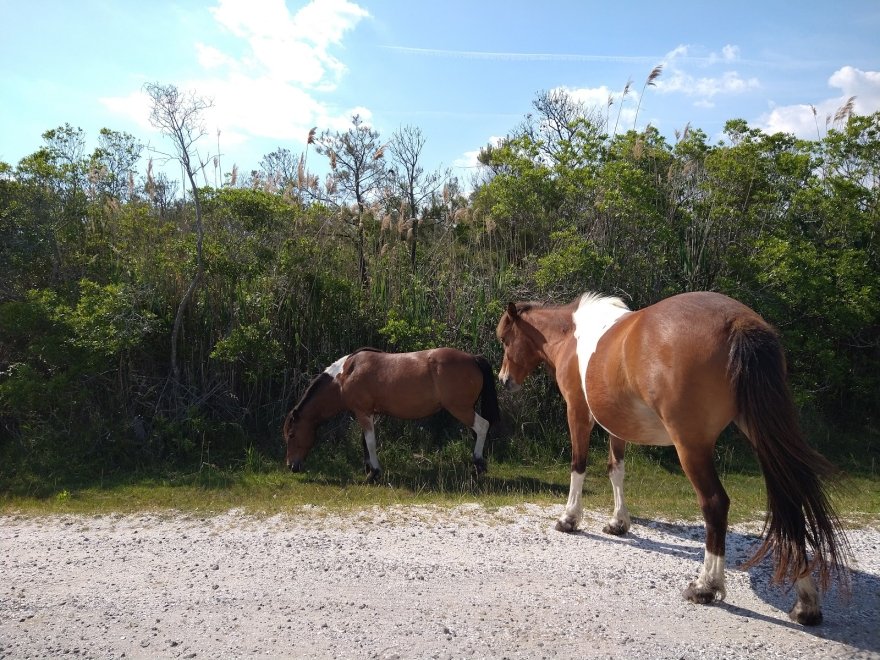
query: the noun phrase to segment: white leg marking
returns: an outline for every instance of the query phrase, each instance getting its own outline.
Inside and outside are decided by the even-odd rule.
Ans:
[[[364,436],[369,456],[369,460],[371,467],[375,470],[381,470],[377,455],[376,437],[373,425],[373,418],[372,415],[369,419],[370,427],[368,430],[364,430]]]
[[[609,477],[612,487],[614,503],[614,508],[612,516],[608,523],[611,528],[624,532],[628,531],[631,525],[631,520],[630,515],[624,501],[623,486],[625,471],[624,461],[620,461],[613,466],[609,473]]]
[[[818,616],[821,621],[820,598],[819,593],[812,577],[809,574],[795,581],[795,587],[797,595],[797,600],[793,608],[791,613],[795,615],[799,614],[805,614],[813,618]]]
[[[557,527],[562,526],[569,531],[576,529],[581,521],[583,512],[582,503],[582,495],[583,485],[585,478],[585,473],[578,473],[573,470],[570,474],[570,489],[568,499],[564,513],[560,518]]]
[[[472,427],[476,435],[476,441],[473,452],[473,458],[476,460],[482,459],[484,446],[488,431],[490,427],[489,421],[475,413],[474,423]]]
[[[709,589],[715,592],[716,600],[724,600],[726,595],[725,582],[725,555],[715,555],[707,550],[705,553],[704,564],[694,586],[698,589]]]

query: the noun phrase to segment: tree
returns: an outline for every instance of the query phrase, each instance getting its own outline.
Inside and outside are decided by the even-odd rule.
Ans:
[[[128,133],[114,131],[107,128],[101,128],[99,136],[99,145],[90,157],[90,177],[97,193],[105,195],[120,202],[130,201],[134,191],[134,178],[135,168],[140,158],[144,145]]]
[[[402,195],[406,200],[409,208],[412,225],[412,238],[410,246],[411,267],[415,272],[416,262],[419,220],[419,208],[442,187],[445,180],[449,179],[451,173],[448,169],[444,171],[436,170],[426,174],[421,163],[421,156],[425,143],[425,138],[419,128],[407,125],[401,128],[394,134],[388,144],[392,162],[395,166],[394,178]]]
[[[191,188],[196,218],[196,270],[184,295],[179,303],[173,327],[171,342],[171,368],[176,381],[181,380],[177,358],[177,344],[184,314],[200,282],[204,272],[203,247],[204,235],[199,194],[195,179],[196,172],[204,169],[207,160],[201,161],[195,148],[195,142],[206,134],[202,119],[202,113],[212,106],[212,102],[189,92],[182,93],[173,85],[162,85],[158,83],[147,83],[145,89],[152,101],[150,117],[151,124],[172,140],[173,154],[162,154],[169,159],[176,159],[182,166]]]
[[[328,183],[328,194],[336,192],[344,204],[353,201],[355,205],[355,214],[350,223],[355,229],[361,285],[366,286],[368,281],[365,253],[364,217],[367,207],[384,185],[387,176],[384,161],[384,147],[380,142],[380,135],[377,131],[364,124],[359,115],[353,115],[352,126],[344,133],[324,131],[316,141],[316,150],[330,160],[331,174]]]

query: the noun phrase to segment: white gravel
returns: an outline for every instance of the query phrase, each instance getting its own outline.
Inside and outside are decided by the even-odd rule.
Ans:
[[[378,508],[346,514],[308,507],[270,518],[249,516],[237,511],[209,517],[168,513],[100,516],[0,517],[0,657],[238,658],[243,657],[348,658],[800,658],[880,658],[880,528],[854,530],[849,535],[857,562],[853,575],[853,596],[847,603],[833,591],[824,602],[825,623],[810,629],[792,624],[786,614],[795,594],[769,584],[769,564],[744,572],[735,568],[756,546],[755,528],[736,527],[728,535],[727,602],[703,607],[684,602],[679,593],[697,574],[702,560],[703,525],[635,521],[630,535],[619,539],[601,534],[602,516],[588,513],[581,532],[568,536],[552,529],[561,508],[528,506],[490,510],[468,504],[452,510],[429,507]]]

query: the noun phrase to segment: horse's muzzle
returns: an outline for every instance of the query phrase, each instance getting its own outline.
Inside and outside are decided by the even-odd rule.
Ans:
[[[506,390],[511,392],[515,392],[521,389],[521,385],[509,377],[505,375],[504,377],[500,377],[499,380],[501,384]]]
[[[289,467],[290,471],[295,473],[303,471],[303,464],[301,460],[294,460],[289,463]]]

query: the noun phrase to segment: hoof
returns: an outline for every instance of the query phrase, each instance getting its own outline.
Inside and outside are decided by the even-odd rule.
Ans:
[[[707,587],[698,587],[695,582],[691,582],[688,586],[682,593],[683,597],[690,602],[697,604],[713,604],[716,600],[720,600],[719,596],[714,589]]]
[[[380,480],[382,473],[381,469],[374,469],[370,468],[367,473],[366,483],[371,484],[377,483]]]
[[[622,536],[626,534],[628,530],[628,525],[621,522],[616,522],[614,523],[610,523],[606,525],[602,528],[603,533],[616,536]]]
[[[807,608],[798,600],[789,613],[790,618],[797,623],[806,626],[813,626],[821,624],[823,620],[822,610]]]
[[[485,459],[483,458],[476,459],[476,457],[473,461],[474,468],[477,475],[481,475],[487,472],[487,463]]]
[[[555,527],[556,531],[567,533],[571,533],[577,530],[577,523],[571,520],[567,519],[561,519],[557,521]]]

